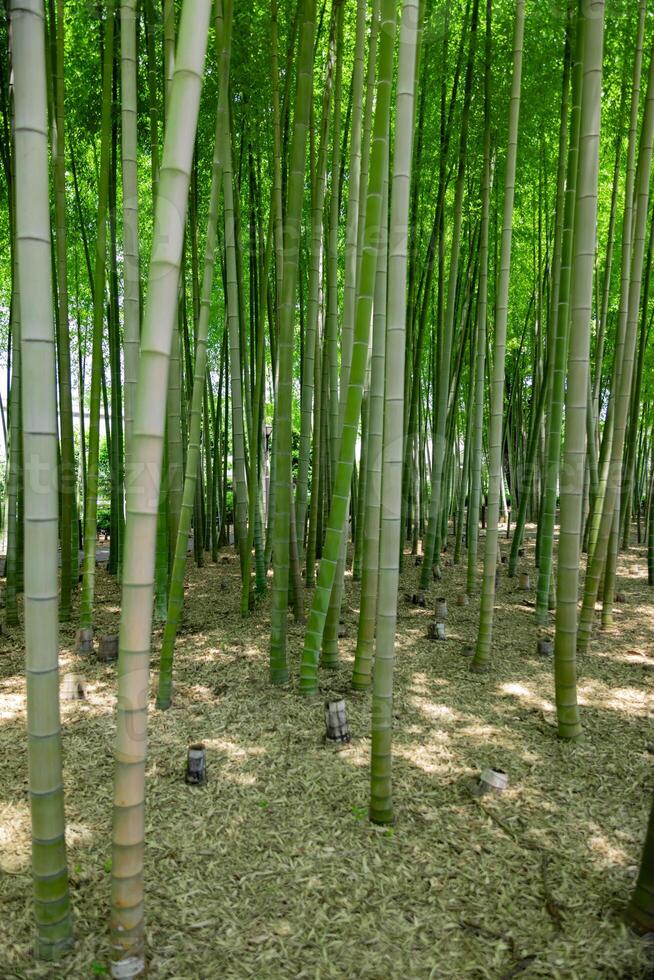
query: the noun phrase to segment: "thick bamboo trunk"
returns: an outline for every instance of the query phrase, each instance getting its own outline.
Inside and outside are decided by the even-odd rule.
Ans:
[[[58,644],[58,527],[56,379],[50,229],[44,16],[42,0],[11,0],[11,19],[14,84],[14,124],[16,167],[16,242],[21,302],[22,429],[25,466],[25,626],[29,784],[32,828],[32,864],[38,956],[49,960],[57,958],[72,942],[72,924],[67,875],[59,703]]]
[[[555,665],[555,686],[559,737],[576,740],[581,733],[576,680],[577,606],[582,524],[582,500],[586,455],[586,428],[591,309],[597,209],[604,22],[604,0],[593,0],[578,16],[577,30],[583,32],[580,38],[582,53],[582,85],[578,172],[573,237],[573,272],[570,302],[570,335],[567,365],[567,384],[565,402],[565,438],[561,476],[560,530],[556,600]]]
[[[491,395],[491,408],[489,438],[489,479],[488,510],[479,629],[475,656],[471,665],[474,671],[488,670],[491,653],[498,541],[499,494],[502,475],[502,431],[504,396],[506,336],[507,330],[514,198],[521,91],[524,21],[524,0],[517,0],[513,44],[513,72],[509,111],[509,118],[500,271],[496,307]]]
[[[145,970],[143,865],[145,817],[145,772],[152,610],[154,591],[155,542],[163,452],[170,352],[174,338],[185,219],[211,7],[209,0],[185,0],[182,10],[175,71],[171,91],[155,215],[155,227],[144,316],[132,443],[132,470],[128,483],[126,539],[119,649],[113,831],[111,942],[113,977],[140,976]]]

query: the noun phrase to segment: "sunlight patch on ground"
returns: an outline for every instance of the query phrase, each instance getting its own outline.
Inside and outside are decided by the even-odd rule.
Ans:
[[[548,700],[535,693],[527,687],[519,683],[512,682],[499,685],[499,691],[503,694],[510,696],[519,698],[524,703],[530,706],[546,711],[554,711],[554,705]]]
[[[496,726],[479,722],[472,722],[456,728],[456,735],[460,738],[467,738],[484,744],[488,744],[492,743],[495,748],[499,748],[514,749],[514,742],[510,735],[505,729],[501,729]]]
[[[394,756],[400,758],[427,773],[441,773],[445,770],[451,773],[453,769],[451,752],[444,748],[443,743],[449,739],[447,733],[439,731],[431,733],[432,737],[428,743],[410,746],[404,745],[399,745],[394,748]]]
[[[606,708],[633,716],[641,716],[646,712],[648,701],[652,698],[645,690],[636,688],[610,688],[597,679],[581,684],[579,690],[579,704],[595,707]]]
[[[25,701],[23,692],[15,693],[3,692],[1,701],[0,714],[0,721],[6,721],[15,720],[24,715],[25,707]]]
[[[266,755],[266,750],[260,746],[244,746],[231,739],[219,738],[205,739],[203,744],[208,748],[217,750],[223,753],[228,757],[230,761],[239,762],[255,757],[261,757]]]
[[[605,835],[600,833],[595,833],[588,841],[588,846],[595,861],[601,865],[607,866],[611,865],[624,867],[630,864],[630,857],[623,849],[619,847]]]
[[[419,694],[427,694],[430,686],[431,686],[431,679],[423,672],[417,672],[412,675],[411,682],[411,686],[410,690],[414,693]]]
[[[368,767],[370,763],[370,740],[355,738],[352,742],[339,748],[335,753],[339,758],[346,761],[350,764],[360,767]]]
[[[457,720],[458,714],[447,705],[430,701],[425,698],[414,695],[409,699],[411,704],[422,714],[429,719],[453,722]]]
[[[79,823],[72,823],[69,821],[66,826],[66,843],[69,848],[90,844],[93,840],[93,834],[91,830],[87,825]]]

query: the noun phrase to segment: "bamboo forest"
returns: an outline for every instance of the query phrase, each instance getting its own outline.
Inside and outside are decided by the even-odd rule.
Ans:
[[[0,15],[0,980],[155,977],[173,980],[653,980],[654,968],[654,0],[2,0]]]

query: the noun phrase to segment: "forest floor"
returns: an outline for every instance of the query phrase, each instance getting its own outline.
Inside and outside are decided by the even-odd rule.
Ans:
[[[164,714],[153,708],[160,629],[154,639],[149,743],[146,875],[147,943],[151,977],[187,980],[332,980],[430,980],[434,978],[654,978],[653,947],[626,930],[620,917],[635,880],[654,783],[654,608],[647,580],[644,548],[634,547],[619,560],[619,586],[627,601],[616,607],[616,628],[595,634],[590,652],[579,663],[584,740],[564,745],[556,737],[551,660],[537,656],[532,591],[518,591],[518,579],[502,578],[497,597],[492,672],[473,676],[462,646],[475,640],[479,603],[456,607],[465,566],[444,568],[444,581],[430,585],[426,610],[408,604],[403,595],[416,590],[420,570],[408,557],[399,602],[394,741],[395,826],[379,830],[368,823],[370,695],[348,692],[358,615],[358,585],[346,581],[341,669],[321,675],[322,692],[345,695],[353,741],[339,752],[324,744],[324,700],[306,702],[296,688],[303,627],[288,621],[294,680],[289,689],[272,689],[268,683],[269,601],[244,622],[239,613],[238,561],[232,552],[199,570],[190,566],[184,626],[176,648],[174,706]],[[62,670],[83,672],[89,684],[85,701],[62,704],[68,842],[77,945],[60,965],[37,965],[31,957],[32,917],[21,632],[0,636],[0,978],[84,978],[107,973],[115,666],[73,655],[73,624],[61,628]],[[120,591],[102,570],[97,580],[96,633],[117,632]],[[187,745],[200,740],[207,746],[209,785],[189,788],[183,779]],[[506,770],[511,784],[503,794],[477,798],[469,788],[486,765]],[[435,597],[448,597],[447,640],[433,643],[425,637]],[[522,567],[533,570],[533,528]]]

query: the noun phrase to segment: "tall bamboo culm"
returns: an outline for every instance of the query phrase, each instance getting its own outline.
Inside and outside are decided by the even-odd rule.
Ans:
[[[565,402],[565,437],[561,477],[560,528],[556,601],[555,664],[555,686],[559,737],[574,740],[582,734],[577,698],[576,673],[577,611],[580,549],[581,545],[583,484],[586,461],[586,426],[591,309],[596,230],[604,21],[604,0],[591,0],[578,15],[577,31],[582,31],[582,91],[579,139],[579,156],[573,240],[573,268],[570,305],[570,331],[567,366],[567,386]]]
[[[126,530],[119,649],[113,828],[111,919],[112,975],[117,978],[142,976],[145,971],[145,942],[143,872],[145,816],[145,771],[151,635],[157,517],[163,453],[169,363],[177,312],[177,297],[191,172],[211,8],[210,0],[185,0],[182,10],[175,71],[172,84],[160,174],[139,365],[131,459],[139,461],[138,469],[134,465],[128,481]]]
[[[368,185],[364,240],[357,301],[353,349],[339,459],[336,466],[330,511],[316,588],[306,629],[300,676],[300,690],[307,695],[315,695],[318,685],[318,666],[324,629],[347,519],[351,481],[363,390],[368,358],[369,337],[379,243],[384,175],[385,144],[388,139],[395,25],[394,0],[384,0],[381,10],[379,68],[372,151]]]
[[[502,444],[506,338],[507,330],[513,217],[521,88],[525,8],[524,0],[517,0],[516,6],[513,49],[513,72],[509,111],[507,157],[505,166],[504,209],[502,232],[500,269],[496,308],[489,439],[489,486],[484,566],[479,628],[476,650],[471,666],[474,671],[483,671],[489,668],[492,639],[496,565],[497,561],[500,486],[502,477]]]
[[[291,495],[292,383],[293,333],[298,266],[307,138],[313,82],[313,52],[316,12],[315,0],[303,0],[295,112],[288,179],[288,197],[284,230],[282,293],[279,309],[279,325],[277,349],[277,385],[273,441],[274,493],[274,512],[272,518],[272,533],[274,558],[271,620],[270,677],[272,683],[283,684],[289,680],[287,653],[287,618],[289,583],[291,508],[293,504]]]
[[[393,820],[392,785],[392,760],[393,684],[401,535],[404,404],[404,363],[406,343],[406,314],[408,223],[414,122],[415,68],[418,39],[419,3],[415,0],[403,0],[396,102],[396,122],[389,231],[384,416],[378,598],[375,664],[373,675],[370,818],[374,823],[385,824]]]
[[[121,0],[120,11],[121,35],[121,95],[123,214],[123,237],[124,319],[123,326],[124,342],[125,436],[125,456],[128,461],[130,453],[135,403],[135,392],[138,369],[140,334],[140,294],[139,271],[137,141],[137,63],[136,0]]]
[[[22,410],[25,501],[25,626],[29,784],[32,827],[32,864],[38,956],[50,960],[56,958],[72,943],[72,924],[67,873],[59,701],[58,646],[58,526],[56,380],[50,227],[44,14],[42,0],[11,0],[11,18],[14,83],[16,178],[16,233],[21,301]]]
[[[83,576],[80,610],[80,625],[77,642],[79,652],[90,653],[92,649],[95,582],[98,484],[99,470],[100,406],[102,375],[105,280],[106,276],[106,226],[109,191],[113,61],[115,0],[107,0],[105,15],[101,125],[101,141],[95,264],[93,276],[93,331],[87,471],[86,477]]]
[[[194,506],[200,459],[202,403],[206,374],[206,356],[211,300],[215,267],[220,191],[222,179],[222,164],[219,148],[220,129],[225,106],[221,105],[217,114],[214,154],[199,314],[195,344],[195,359],[189,423],[189,440],[181,510],[170,582],[167,615],[160,658],[157,703],[158,709],[166,709],[170,706],[172,694],[172,674],[174,647],[183,609],[187,546]],[[221,74],[219,100],[226,100],[227,69],[231,34],[232,1],[226,0],[224,19],[221,0],[215,0],[215,24],[219,58],[227,50],[226,70]]]

